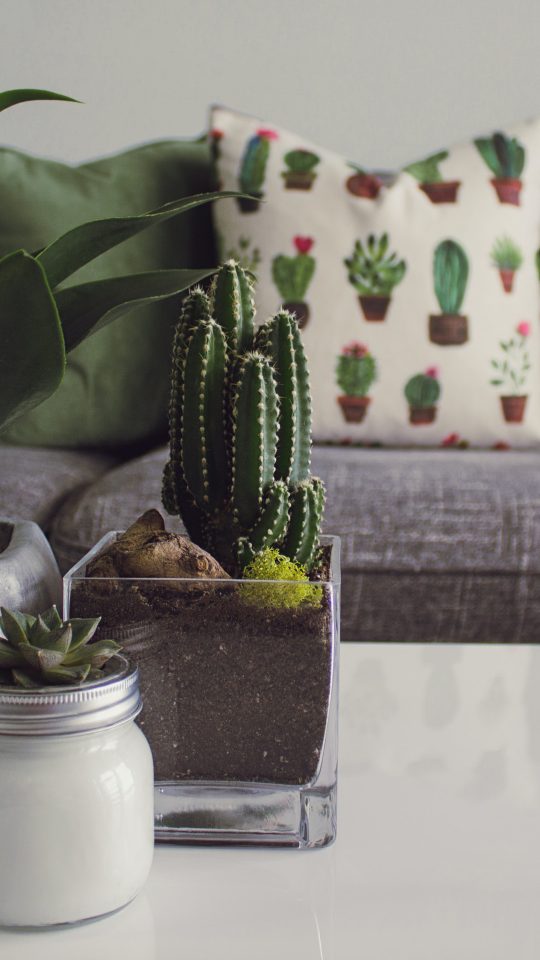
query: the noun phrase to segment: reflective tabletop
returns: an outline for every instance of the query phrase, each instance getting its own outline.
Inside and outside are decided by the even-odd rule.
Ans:
[[[142,895],[117,915],[76,927],[38,932],[0,930],[1,960],[207,960],[357,960],[481,960],[536,959],[540,940],[540,703],[540,647],[375,645],[342,645],[341,666],[341,728],[338,839],[331,848],[303,853],[287,849],[217,848],[158,846],[150,879]]]

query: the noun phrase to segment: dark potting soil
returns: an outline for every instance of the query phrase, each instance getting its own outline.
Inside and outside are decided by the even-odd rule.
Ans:
[[[102,581],[89,579],[72,584],[71,616],[102,616],[98,637],[110,636],[122,644],[124,654],[139,664],[144,708],[140,722],[153,750],[156,780],[200,779],[304,784],[310,782],[316,773],[324,737],[330,686],[332,611],[328,585],[320,584],[318,603],[287,608],[272,606],[256,591],[267,586],[250,582],[251,595],[244,585],[211,582],[167,585],[165,581]]]

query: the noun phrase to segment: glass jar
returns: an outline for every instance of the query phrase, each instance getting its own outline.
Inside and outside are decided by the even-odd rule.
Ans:
[[[153,853],[153,763],[147,740],[134,721],[142,708],[137,671],[122,656],[111,661],[116,671],[100,681],[82,686],[28,690],[0,686],[0,924],[34,926],[72,923],[114,911],[133,899],[144,884],[150,869]]]

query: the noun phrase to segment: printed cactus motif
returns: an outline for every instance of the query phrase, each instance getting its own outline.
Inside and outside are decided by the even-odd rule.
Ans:
[[[416,374],[407,381],[404,390],[405,396],[409,406],[409,415],[410,423],[415,425],[428,424],[435,420],[436,412],[436,406],[441,390],[438,378],[439,374],[437,367],[430,367],[423,373]]]
[[[243,236],[239,236],[237,247],[233,247],[228,250],[224,259],[231,260],[235,260],[243,269],[252,274],[256,274],[261,262],[261,253],[259,248],[253,244],[249,237]]]
[[[317,176],[315,168],[320,162],[320,158],[314,153],[305,149],[298,149],[287,152],[283,158],[287,169],[281,174],[283,178],[286,189],[291,189],[310,190]]]
[[[389,235],[385,233],[378,237],[370,235],[364,245],[360,239],[356,241],[352,255],[344,260],[348,273],[349,282],[357,290],[362,311],[367,321],[381,321],[385,319],[393,289],[402,281],[406,271],[406,264],[404,260],[400,260],[395,252],[389,252]]]
[[[377,375],[377,364],[367,347],[359,342],[354,341],[344,346],[337,360],[336,373],[336,381],[343,393],[337,398],[346,422],[363,422],[371,400],[367,395]]]
[[[438,167],[449,155],[447,151],[442,151],[428,157],[421,161],[410,164],[403,169],[417,180],[420,188],[433,203],[456,203],[460,181],[445,181]]]
[[[163,502],[167,512],[181,516],[193,540],[208,551],[234,576],[261,551],[274,546],[293,560],[311,567],[318,547],[324,504],[323,483],[310,475],[311,429],[311,401],[306,359],[294,316],[283,310],[255,331],[251,279],[239,265],[230,260],[219,269],[209,295],[197,288],[186,299],[174,338],[170,411],[170,458],[164,471]]]
[[[431,314],[429,324],[430,341],[442,346],[464,344],[468,338],[468,318],[459,314],[464,298],[468,279],[469,267],[467,257],[462,247],[453,240],[449,239],[440,243],[434,251],[433,269],[435,294],[441,310],[441,314]]]
[[[282,298],[285,309],[296,315],[300,329],[305,326],[309,318],[309,307],[305,300],[308,288],[312,280],[316,266],[316,260],[309,254],[314,242],[311,237],[295,236],[293,242],[297,252],[296,256],[290,257],[283,255],[275,256],[272,262],[272,274],[273,280]]]
[[[500,202],[516,205],[520,204],[520,194],[522,186],[521,176],[525,163],[525,150],[522,144],[515,138],[509,138],[504,133],[498,132],[487,138],[479,138],[474,141],[475,145],[483,160],[494,175],[492,183]]]
[[[255,199],[243,198],[238,198],[240,209],[244,212],[254,212],[259,209],[259,201],[263,196],[263,188],[268,160],[270,155],[270,145],[273,139],[277,139],[278,134],[274,131],[267,129],[259,129],[248,141],[242,158],[239,179],[240,190],[251,195]]]
[[[515,273],[522,266],[523,260],[523,255],[519,247],[507,236],[501,236],[495,242],[491,251],[491,259],[494,266],[498,269],[504,291],[508,293],[512,292]]]

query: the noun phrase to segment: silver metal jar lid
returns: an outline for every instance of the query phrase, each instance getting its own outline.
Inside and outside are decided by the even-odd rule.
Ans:
[[[138,671],[122,656],[116,655],[114,662],[119,668],[104,679],[81,686],[70,686],[29,690],[0,686],[0,735],[25,736],[54,736],[70,734],[82,734],[117,725],[135,719],[142,709]]]

